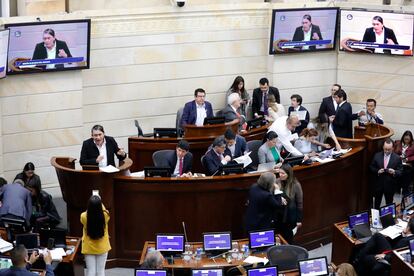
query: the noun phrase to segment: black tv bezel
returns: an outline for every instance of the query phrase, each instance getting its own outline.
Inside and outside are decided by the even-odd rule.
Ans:
[[[4,25],[4,27],[10,29],[9,40],[8,54],[7,59],[9,58],[10,45],[11,27],[19,27],[39,25],[63,24],[82,23],[87,23],[87,51],[86,55],[87,57],[87,61],[86,66],[76,67],[58,68],[43,70],[32,70],[15,72],[11,71],[9,72],[8,68],[9,60],[7,60],[6,74],[7,75],[20,75],[37,73],[54,72],[66,71],[79,70],[90,69],[90,55],[91,33],[91,19],[76,19],[72,20],[65,20],[47,21],[33,22],[13,23],[9,23]]]
[[[341,52],[353,54],[374,55],[383,56],[404,57],[413,57],[414,55],[414,13],[406,12],[395,12],[391,10],[389,11],[383,10],[379,10],[357,9],[351,9],[347,8],[349,9],[340,9],[339,12],[339,16],[338,16],[340,21],[339,24],[339,36],[338,51]],[[369,13],[388,14],[392,14],[409,15],[413,15],[413,39],[411,47],[412,53],[411,55],[398,55],[379,53],[372,53],[359,51],[353,52],[351,52],[341,48],[340,44],[341,40],[342,17],[342,12],[346,12],[344,11],[353,12],[364,12]]]
[[[269,36],[270,37],[269,46],[269,55],[281,55],[288,54],[309,53],[325,51],[336,51],[337,45],[337,36],[339,20],[339,11],[340,11],[339,7],[323,7],[317,8],[311,7],[313,8],[303,8],[281,9],[273,9],[272,12],[271,29],[270,27],[271,32]],[[331,48],[327,48],[311,50],[292,52],[277,52],[273,50],[274,35],[275,27],[275,17],[277,12],[296,11],[311,11],[313,10],[336,10],[335,30],[334,32],[333,43],[333,47]]]
[[[4,70],[5,70],[4,74],[5,73],[3,77],[0,76],[0,79],[2,79],[6,78],[8,69],[8,59],[10,39],[10,29],[4,28],[6,29],[0,30],[0,34],[2,32],[8,32],[9,34],[7,44],[6,61],[4,65],[5,66]]]

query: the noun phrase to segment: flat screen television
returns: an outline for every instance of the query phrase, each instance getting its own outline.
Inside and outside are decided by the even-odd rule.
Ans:
[[[340,50],[354,53],[358,52],[380,54],[388,54],[406,56],[412,56],[414,14],[391,13],[387,12],[351,10],[341,10],[340,16],[341,20],[340,29]]]
[[[43,72],[67,70],[88,69],[90,66],[90,19],[83,19],[81,20],[57,21],[20,23],[12,24],[6,24],[5,27],[10,29],[10,41],[9,45],[7,74],[15,74]]]
[[[0,79],[5,77],[6,75],[7,61],[7,57],[9,42],[9,30],[7,29],[5,30],[0,30]]]
[[[330,50],[334,50],[336,46],[336,31],[338,12],[338,8],[332,7],[328,8],[313,8],[273,10],[270,40],[269,54],[279,54],[297,52],[304,52]]]
[[[316,276],[329,275],[329,271],[326,257],[319,257],[317,258],[313,258],[305,260],[302,260],[298,261],[299,273],[300,276]]]

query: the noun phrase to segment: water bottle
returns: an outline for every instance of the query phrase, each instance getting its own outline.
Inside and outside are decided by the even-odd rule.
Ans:
[[[202,256],[202,248],[197,248],[196,250],[196,254],[195,259],[196,261],[200,261]]]
[[[402,218],[403,220],[407,220],[408,217],[406,216],[408,216],[407,211],[406,209],[403,210],[403,214]]]
[[[249,252],[249,246],[248,245],[244,245],[243,252],[243,257],[246,258],[248,257],[250,253]]]

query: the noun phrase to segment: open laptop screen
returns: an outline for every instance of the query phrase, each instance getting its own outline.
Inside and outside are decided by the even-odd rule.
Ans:
[[[395,203],[393,203],[388,205],[387,205],[380,208],[380,215],[381,217],[386,215],[388,214],[392,214],[392,217],[395,218],[396,216],[396,207]]]
[[[329,273],[328,268],[327,261],[326,257],[318,257],[320,258],[316,258],[299,261],[299,266],[300,276],[313,276],[328,275]]]
[[[184,235],[180,234],[179,235],[175,234],[170,234],[172,235],[166,234],[157,234],[156,239],[156,250],[163,252],[183,252],[184,250]]]
[[[408,210],[414,207],[414,193],[412,193],[404,197],[403,198],[404,209],[407,210]]]
[[[165,270],[146,269],[145,269],[135,269],[135,276],[165,276],[167,275],[167,271]]]
[[[265,230],[263,231],[255,231],[249,232],[249,236],[250,248],[254,249],[257,248],[261,248],[275,245],[275,235],[274,230]]]
[[[272,266],[270,267],[266,267],[251,269],[248,270],[248,276],[277,276],[278,274],[278,270],[277,266]]]
[[[0,269],[6,269],[11,267],[12,266],[12,262],[10,257],[7,257],[3,256],[1,257],[0,258]]]
[[[204,233],[203,236],[204,249],[205,251],[224,250],[230,250],[231,248],[231,233],[229,232],[224,232],[220,233]]]
[[[349,222],[349,228],[352,229],[353,229],[355,225],[362,224],[369,224],[369,215],[367,211],[359,213],[352,215],[351,214],[348,218]]]
[[[192,276],[222,276],[223,274],[223,270],[221,269],[193,269],[192,272]]]

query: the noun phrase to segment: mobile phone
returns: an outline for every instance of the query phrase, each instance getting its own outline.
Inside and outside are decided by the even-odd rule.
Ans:
[[[95,195],[99,196],[99,190],[92,190],[92,195]]]

